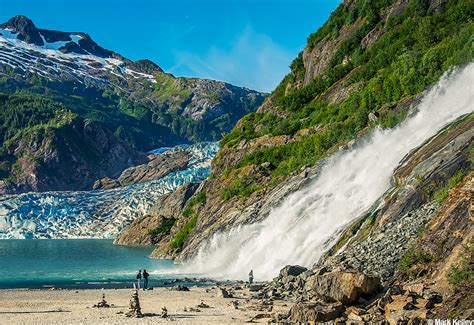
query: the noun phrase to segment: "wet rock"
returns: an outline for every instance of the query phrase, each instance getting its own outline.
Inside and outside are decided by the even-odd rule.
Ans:
[[[288,265],[281,269],[279,274],[279,278],[285,278],[291,276],[295,276],[295,277],[308,270],[307,268],[297,265]]]

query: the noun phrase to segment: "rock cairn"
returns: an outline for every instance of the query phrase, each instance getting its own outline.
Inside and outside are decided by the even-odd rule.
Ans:
[[[102,296],[102,300],[98,303],[93,306],[93,307],[98,308],[109,308],[110,306],[105,299],[105,295],[103,292]]]
[[[143,317],[141,310],[139,298],[138,291],[135,287],[132,294],[132,295],[130,299],[130,305],[129,310],[127,314],[128,317],[136,317],[138,318]]]

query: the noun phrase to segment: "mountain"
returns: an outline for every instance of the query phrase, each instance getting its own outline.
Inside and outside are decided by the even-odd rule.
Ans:
[[[318,169],[325,158],[343,148],[352,148],[355,139],[359,139],[376,129],[393,127],[405,119],[411,107],[419,103],[424,93],[447,71],[455,66],[461,66],[473,60],[474,6],[471,1],[416,1],[373,1],[353,0],[342,3],[332,14],[328,21],[315,33],[309,36],[307,45],[291,65],[292,70],[255,113],[247,114],[221,141],[221,147],[213,162],[211,175],[203,187],[206,199],[192,207],[192,213],[182,219],[189,220],[195,216],[196,232],[191,232],[178,250],[166,248],[160,253],[166,256],[179,254],[184,257],[192,256],[200,245],[216,232],[264,219],[274,205],[296,189],[303,187],[311,167]]]
[[[156,64],[148,60],[132,61],[99,45],[87,34],[78,32],[64,32],[37,28],[31,20],[23,16],[16,16],[0,26],[0,101],[2,108],[0,115],[0,180],[0,192],[11,192],[88,189],[96,179],[107,177],[117,177],[123,169],[147,161],[140,152],[164,146],[203,141],[214,141],[220,139],[222,134],[228,132],[241,117],[255,110],[263,101],[265,94],[217,81],[194,78],[178,78],[166,73]]]
[[[327,321],[337,318],[365,321],[380,318],[391,321],[428,313],[446,316],[460,305],[464,315],[472,295],[461,297],[462,290],[472,291],[472,222],[467,201],[472,200],[472,125],[474,36],[474,2],[466,0],[345,0],[321,28],[309,36],[306,47],[291,64],[291,71],[258,109],[242,118],[220,142],[221,147],[213,161],[211,174],[190,199],[177,192],[173,201],[187,200],[182,211],[172,216],[157,214],[137,220],[120,236],[120,244],[133,237],[133,229],[140,229],[139,239],[157,244],[153,257],[171,257],[188,261],[193,272],[244,279],[251,268],[262,279],[271,280],[285,264],[302,264],[307,272],[282,271],[266,288],[256,288],[256,297],[314,301],[285,316],[296,322]],[[356,308],[340,296],[354,294],[357,300],[373,278],[378,280]],[[356,287],[356,272],[367,272],[374,278],[361,277],[360,287]],[[167,201],[159,201],[155,210],[169,209]],[[414,292],[408,285],[421,282],[423,288]],[[446,304],[433,308],[441,296],[446,299]],[[435,247],[441,235],[443,246]],[[338,289],[347,291],[335,296]],[[375,292],[381,293],[376,297],[369,296]],[[432,274],[439,267],[443,271]],[[150,225],[147,238],[145,230]]]

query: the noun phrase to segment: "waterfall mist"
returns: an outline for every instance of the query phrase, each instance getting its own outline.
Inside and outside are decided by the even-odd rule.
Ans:
[[[296,264],[310,267],[337,239],[338,233],[352,221],[370,208],[390,187],[390,179],[393,172],[405,155],[431,137],[449,123],[474,110],[474,62],[464,68],[446,73],[434,87],[426,93],[422,101],[405,121],[395,128],[386,130],[376,129],[368,136],[358,141],[353,150],[340,152],[330,157],[318,176],[309,186],[290,195],[262,222],[239,227],[228,232],[218,233],[202,245],[196,257],[183,267],[185,271],[230,279],[245,279],[250,269],[254,270],[255,277],[260,280],[267,280],[277,275],[282,267],[289,264]]]

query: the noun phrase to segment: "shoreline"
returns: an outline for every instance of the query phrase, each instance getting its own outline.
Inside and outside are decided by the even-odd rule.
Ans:
[[[110,279],[111,280],[85,280],[57,282],[48,283],[44,281],[39,281],[36,283],[33,281],[27,285],[25,285],[25,281],[11,282],[10,286],[8,282],[0,283],[0,290],[97,290],[106,289],[110,290],[121,289],[132,289],[136,281],[126,281]],[[187,277],[182,278],[172,278],[154,279],[149,281],[148,286],[151,290],[161,288],[170,289],[178,285],[190,287],[231,286],[232,285],[245,286],[245,282],[236,280],[217,280],[209,278]]]
[[[215,286],[188,287],[190,291],[178,291],[172,288],[156,288],[152,290],[138,291],[142,312],[147,316],[142,318],[132,318],[125,315],[129,309],[130,298],[134,290],[128,289],[17,289],[0,289],[0,323],[17,324],[33,324],[37,323],[58,324],[64,323],[75,324],[83,324],[112,323],[116,324],[145,323],[162,323],[173,321],[178,324],[184,323],[199,324],[242,324],[250,321],[258,323],[267,323],[273,314],[287,312],[290,306],[283,300],[271,302],[271,308],[247,288],[236,285]],[[101,301],[103,293],[110,308],[94,308],[93,306]],[[166,307],[168,314],[167,318],[161,318],[162,307]],[[233,296],[226,299],[221,288]]]

